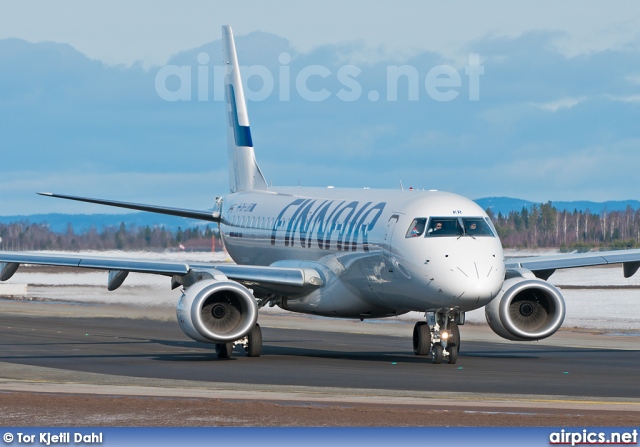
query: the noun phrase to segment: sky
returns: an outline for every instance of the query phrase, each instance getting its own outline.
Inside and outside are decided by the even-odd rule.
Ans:
[[[541,202],[560,200],[620,200],[640,198],[637,169],[640,164],[640,31],[640,5],[636,2],[542,1],[525,4],[503,1],[469,2],[326,2],[312,8],[301,2],[136,1],[3,1],[0,5],[0,214],[122,212],[102,207],[39,197],[34,192],[44,191],[199,209],[211,208],[215,197],[228,192],[224,106],[219,94],[220,26],[232,25],[247,89],[249,116],[258,161],[270,184],[283,185],[390,188],[408,187],[447,190],[472,198],[506,196]]]

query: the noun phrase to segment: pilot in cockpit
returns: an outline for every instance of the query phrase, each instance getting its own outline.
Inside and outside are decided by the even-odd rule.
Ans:
[[[428,233],[431,234],[435,232],[437,232],[441,230],[442,228],[442,222],[437,222],[433,227],[428,230]]]

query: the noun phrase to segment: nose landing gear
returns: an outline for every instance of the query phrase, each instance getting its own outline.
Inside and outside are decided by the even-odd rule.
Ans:
[[[431,350],[431,337],[430,328],[425,321],[421,321],[416,323],[413,333],[413,348],[415,355],[425,356],[429,354]]]
[[[464,324],[464,313],[454,309],[448,309],[435,312],[426,312],[426,321],[418,322],[414,325],[413,338],[413,344],[414,354],[422,356],[431,355],[433,363],[440,364],[445,360],[450,364],[454,364],[457,362],[460,345],[460,332],[458,326]]]

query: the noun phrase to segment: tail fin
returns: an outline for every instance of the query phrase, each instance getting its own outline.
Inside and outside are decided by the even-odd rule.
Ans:
[[[226,66],[225,83],[225,97],[227,106],[228,120],[227,136],[228,140],[229,175],[230,187],[231,192],[235,192],[254,189],[263,190],[269,189],[267,183],[256,161],[250,130],[248,117],[233,34],[230,26],[226,25],[222,27],[223,50],[223,62]]]

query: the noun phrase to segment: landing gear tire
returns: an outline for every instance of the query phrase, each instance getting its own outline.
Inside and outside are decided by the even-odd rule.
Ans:
[[[443,347],[440,345],[434,345],[431,350],[432,360],[434,364],[441,364],[443,360]]]
[[[458,355],[458,351],[459,349],[457,345],[453,345],[449,347],[448,346],[449,360],[449,364],[455,364],[457,361]]]
[[[262,345],[262,336],[260,327],[257,323],[252,329],[247,336],[247,345],[245,348],[245,352],[248,357],[258,357],[261,355]]]
[[[424,356],[428,355],[430,351],[431,345],[431,336],[430,332],[429,327],[426,322],[417,322],[414,327],[413,334],[413,349],[415,355]]]
[[[451,334],[451,339],[457,348],[458,352],[460,348],[460,332],[459,327],[458,325],[454,323],[450,323],[449,328],[449,330]]]
[[[233,343],[218,343],[215,348],[216,352],[218,358],[225,359],[232,358]]]

